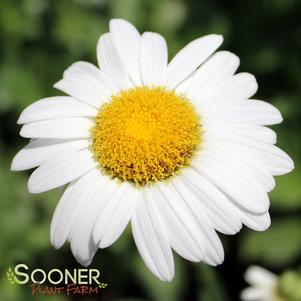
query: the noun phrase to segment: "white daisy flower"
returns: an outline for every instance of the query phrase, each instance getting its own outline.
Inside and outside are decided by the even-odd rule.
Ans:
[[[246,282],[251,286],[245,289],[241,293],[241,300],[246,301],[279,301],[283,300],[279,295],[277,291],[278,281],[278,277],[274,274],[267,270],[261,267],[257,266],[252,266],[245,272],[245,278]]]
[[[173,250],[188,260],[196,262],[203,261],[211,265],[221,264],[224,257],[223,248],[216,231],[227,234],[237,233],[243,224],[257,231],[263,231],[270,225],[268,192],[274,188],[275,182],[273,176],[288,173],[293,169],[293,163],[287,154],[275,146],[276,133],[265,126],[282,122],[281,114],[274,106],[260,100],[249,99],[257,90],[257,84],[253,75],[246,73],[234,74],[239,66],[239,58],[226,50],[215,52],[223,40],[221,35],[211,34],[194,40],[185,47],[168,63],[168,53],[165,39],[157,33],[147,32],[140,35],[136,28],[125,20],[115,19],[110,22],[110,32],[100,37],[97,47],[98,68],[87,62],[76,62],[64,72],[63,78],[53,86],[69,95],[42,99],[26,108],[17,122],[23,125],[20,135],[33,140],[16,155],[12,163],[12,170],[23,170],[38,167],[32,174],[28,183],[30,193],[40,193],[69,183],[55,211],[51,226],[51,242],[58,249],[68,240],[75,258],[83,265],[89,265],[97,249],[107,247],[116,241],[130,221],[135,242],[140,253],[147,266],[156,276],[165,281],[170,281],[174,275]]]

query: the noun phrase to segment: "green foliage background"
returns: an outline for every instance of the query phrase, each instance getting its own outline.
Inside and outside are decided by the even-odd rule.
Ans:
[[[176,277],[171,284],[161,283],[147,270],[139,257],[128,229],[115,245],[96,254],[92,266],[102,271],[103,281],[110,283],[100,296],[84,296],[79,300],[147,301],[238,300],[239,291],[246,286],[243,280],[243,271],[251,264],[257,263],[279,273],[289,269],[300,269],[301,259],[301,169],[300,163],[301,137],[301,0],[256,0],[252,1],[192,0],[0,0],[0,221],[0,299],[8,301],[29,300],[32,294],[28,287],[9,283],[5,276],[7,268],[21,262],[33,268],[71,268],[80,267],[73,258],[67,245],[58,251],[54,250],[49,241],[49,228],[52,214],[59,197],[60,191],[53,191],[39,195],[31,195],[27,192],[26,183],[29,173],[10,173],[10,163],[16,151],[27,143],[18,135],[19,127],[15,124],[19,114],[30,103],[44,97],[60,94],[51,87],[61,76],[63,71],[74,61],[85,60],[96,63],[95,48],[99,35],[107,31],[109,19],[115,17],[125,18],[132,22],[142,31],[157,31],[166,37],[171,57],[189,41],[202,35],[214,32],[224,34],[225,42],[222,47],[239,55],[241,59],[240,71],[247,71],[256,75],[260,86],[257,98],[269,101],[283,111],[284,123],[274,128],[278,134],[278,145],[288,152],[295,160],[296,168],[291,174],[277,179],[277,187],[271,194],[272,226],[267,232],[259,233],[245,229],[234,237],[223,237],[226,254],[225,264],[214,269],[203,264],[189,263],[176,256]],[[35,300],[68,300],[67,296],[36,296]],[[68,299],[78,299],[73,296]]]

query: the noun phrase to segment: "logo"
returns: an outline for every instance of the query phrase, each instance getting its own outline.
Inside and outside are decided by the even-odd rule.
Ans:
[[[34,295],[38,294],[45,295],[59,295],[61,294],[74,295],[78,294],[82,295],[89,294],[100,294],[102,290],[106,288],[108,284],[101,281],[100,272],[98,269],[79,268],[81,269],[66,269],[62,270],[57,268],[52,269],[48,271],[38,268],[32,270],[25,264],[17,264],[13,270],[10,266],[6,273],[7,278],[10,284],[27,285],[31,288],[31,294]]]

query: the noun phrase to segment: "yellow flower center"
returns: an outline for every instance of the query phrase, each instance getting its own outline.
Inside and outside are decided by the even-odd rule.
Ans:
[[[183,96],[178,95],[173,91],[168,91],[161,87],[149,88],[145,86],[122,91],[118,94],[111,97],[110,101],[101,107],[96,117],[95,124],[91,131],[92,148],[95,158],[99,163],[100,167],[105,170],[114,177],[117,177],[125,181],[132,181],[139,185],[145,185],[151,182],[162,180],[174,175],[177,170],[188,165],[193,154],[200,142],[200,120],[191,103]]]

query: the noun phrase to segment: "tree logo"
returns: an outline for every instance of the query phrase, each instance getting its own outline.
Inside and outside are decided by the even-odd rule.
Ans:
[[[9,267],[6,273],[7,278],[9,282],[9,283],[13,284],[17,283],[15,281],[15,275],[12,269],[10,268],[12,267]]]

